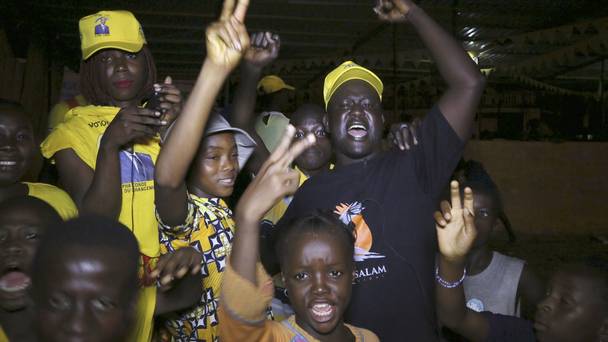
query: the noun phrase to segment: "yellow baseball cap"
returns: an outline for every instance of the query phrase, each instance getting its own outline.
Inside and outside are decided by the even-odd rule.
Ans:
[[[371,71],[351,61],[346,61],[333,70],[325,77],[323,93],[326,110],[331,98],[338,88],[347,81],[358,79],[356,80],[363,80],[372,86],[376,91],[382,100],[383,84],[377,75]]]
[[[96,52],[102,49],[112,48],[134,53],[140,51],[146,42],[144,34],[140,24],[132,13],[128,11],[121,10],[119,11],[101,11],[91,15],[81,18],[79,22],[79,27],[83,60],[86,60]]]
[[[259,92],[265,94],[270,94],[282,90],[282,89],[295,90],[294,87],[287,84],[279,77],[275,75],[270,75],[262,78],[258,83],[257,88]]]

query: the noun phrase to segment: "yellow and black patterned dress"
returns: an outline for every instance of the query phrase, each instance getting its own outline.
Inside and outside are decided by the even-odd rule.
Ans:
[[[177,313],[168,319],[165,326],[169,333],[177,341],[200,341],[213,342],[218,341],[217,335],[219,322],[217,313],[220,287],[223,274],[234,236],[235,226],[232,213],[224,201],[218,198],[200,198],[190,193],[189,198],[187,219],[183,225],[171,227],[164,224],[158,218],[162,254],[187,246],[192,246],[202,253],[203,257],[201,272],[203,276],[203,295],[198,306],[191,310]]]

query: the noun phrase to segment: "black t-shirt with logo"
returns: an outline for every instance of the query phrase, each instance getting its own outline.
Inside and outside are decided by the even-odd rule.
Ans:
[[[420,145],[409,151],[390,150],[370,160],[340,167],[307,180],[298,191],[278,226],[290,219],[308,214],[316,210],[333,210],[346,223],[352,222],[358,232],[355,251],[356,273],[351,302],[345,316],[346,322],[372,330],[384,341],[432,341],[437,339],[434,286],[434,262],[437,249],[437,244],[433,213],[438,206],[438,200],[461,156],[464,144],[440,112],[436,105],[424,119],[417,132]]]

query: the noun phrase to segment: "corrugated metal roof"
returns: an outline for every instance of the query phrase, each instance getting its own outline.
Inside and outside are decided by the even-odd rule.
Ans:
[[[278,32],[282,39],[282,48],[279,62],[272,71],[285,73],[284,77],[296,85],[304,85],[318,80],[327,68],[346,58],[355,58],[366,62],[391,82],[395,71],[398,83],[432,75],[432,66],[419,40],[407,24],[395,26],[379,22],[372,10],[372,0],[252,0],[247,19],[247,26],[250,31],[269,30]],[[563,1],[557,0],[427,0],[420,5],[464,43],[466,48],[479,54],[479,63],[482,68],[516,66],[568,48],[598,33],[585,31],[553,39],[525,40],[521,44],[521,38],[531,33],[574,23],[608,16],[608,3],[596,0]],[[35,22],[48,34],[52,34],[60,56],[74,64],[79,57],[77,23],[79,18],[102,9],[128,9],[134,12],[143,26],[161,75],[170,74],[182,79],[194,79],[204,57],[203,35],[206,25],[217,17],[221,4],[219,0],[142,1],[61,1],[40,0],[12,3],[17,10],[32,16],[23,20]],[[539,72],[533,76],[546,81],[568,83],[568,79],[578,82],[576,68],[585,66],[584,79],[592,78],[598,61],[607,55],[601,52],[594,55],[582,53],[577,61],[551,67],[531,69]],[[392,53],[398,56],[397,69],[393,70]]]

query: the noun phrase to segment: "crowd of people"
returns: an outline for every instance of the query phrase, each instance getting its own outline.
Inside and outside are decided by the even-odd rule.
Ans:
[[[494,225],[505,218],[499,189],[479,161],[461,161],[485,82],[478,69],[458,42],[411,0],[380,0],[374,9],[381,21],[410,24],[428,50],[447,88],[422,120],[391,125],[388,147],[382,106],[383,82],[372,70],[347,60],[326,75],[322,92],[324,104],[305,103],[292,112],[286,111],[287,94],[295,89],[275,75],[262,77],[263,69],[279,57],[281,32],[248,33],[245,24],[248,0],[225,0],[219,19],[206,29],[206,57],[187,100],[168,77],[158,84],[154,60],[139,22],[129,11],[102,11],[79,19],[82,56],[80,72],[83,101],[60,116],[40,146],[41,153],[58,171],[58,184],[21,182],[38,150],[29,115],[18,103],[0,100],[0,341],[441,341],[608,341],[608,267],[602,258],[561,266],[546,287],[522,259],[502,255],[487,246]],[[227,78],[240,64],[241,78],[230,108],[216,107],[216,98]],[[536,308],[534,321],[519,316],[523,303]],[[235,193],[238,174],[247,184],[243,193]]]

